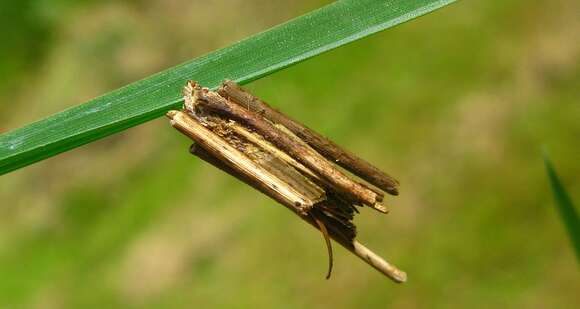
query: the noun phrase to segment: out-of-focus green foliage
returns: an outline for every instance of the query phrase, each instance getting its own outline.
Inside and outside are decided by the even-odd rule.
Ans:
[[[580,58],[578,39],[580,2],[561,0],[533,3],[524,0],[486,1],[460,1],[447,8],[302,63],[248,85],[254,93],[386,170],[402,181],[401,196],[387,199],[392,212],[384,217],[365,210],[357,218],[360,240],[408,272],[409,282],[396,286],[344,250],[336,248],[333,278],[325,281],[326,253],[318,233],[293,217],[287,210],[188,154],[189,141],[170,127],[165,119],[159,119],[0,177],[0,307],[115,308],[149,307],[220,308],[293,308],[316,307],[347,308],[491,308],[569,308],[580,303],[578,265],[562,227],[553,210],[553,198],[536,150],[546,145],[571,196],[580,196],[580,166],[578,162]],[[36,64],[20,70],[9,88],[0,92],[0,124],[3,130],[19,127],[191,58],[234,42],[328,3],[313,1],[204,1],[202,5],[183,0],[97,1],[72,7],[45,7],[40,15],[57,16]]]
[[[392,0],[387,2],[362,0],[343,0],[329,5],[224,48],[171,68],[26,126],[0,135],[0,175],[5,173],[126,129],[162,115],[171,108],[177,108],[182,102],[180,90],[186,80],[192,79],[209,88],[215,88],[225,79],[235,80],[242,84],[264,76],[324,52],[430,12],[449,3],[454,0]]]

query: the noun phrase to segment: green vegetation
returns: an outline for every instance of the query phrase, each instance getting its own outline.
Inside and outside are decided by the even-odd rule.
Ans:
[[[449,3],[454,0],[398,0],[389,2],[349,0],[333,3],[311,13],[227,47],[169,69],[27,126],[0,136],[0,175],[13,170],[161,116],[169,109],[178,107],[182,103],[180,90],[186,80],[193,79],[208,87],[216,87],[222,80],[229,79],[245,83],[259,78],[321,53],[422,15]]]
[[[378,308],[449,307],[470,308],[511,307],[568,308],[580,303],[578,264],[554,207],[541,158],[540,146],[546,146],[573,201],[580,197],[580,167],[578,163],[580,54],[577,38],[579,2],[570,0],[558,0],[535,4],[522,0],[500,1],[460,1],[441,10],[329,52],[248,84],[252,92],[383,168],[401,181],[401,196],[388,199],[392,212],[384,217],[365,210],[357,219],[361,240],[409,273],[408,283],[394,285],[341,248],[336,249],[333,279],[324,281],[327,259],[320,236],[281,207],[188,154],[189,141],[170,127],[166,119],[159,118],[0,177],[0,307],[130,308],[134,307],[235,308]],[[26,64],[0,76],[7,81],[0,86],[0,125],[7,132],[182,62],[237,41],[325,5],[327,1],[209,1],[202,7],[192,7],[191,1],[149,0],[75,3],[73,7],[35,0],[20,23],[32,20],[47,27],[52,35],[34,43],[36,32],[21,31],[21,43],[5,53]],[[17,23],[0,18],[1,29],[14,29]],[[25,49],[38,48],[31,64]]]
[[[546,155],[544,161],[549,180],[553,191],[557,209],[561,217],[565,227],[568,233],[577,257],[580,262],[580,219],[573,203],[570,197],[563,186],[558,176],[552,163]]]

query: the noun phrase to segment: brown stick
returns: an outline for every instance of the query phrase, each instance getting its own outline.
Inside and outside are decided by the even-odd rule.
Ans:
[[[348,177],[337,169],[321,155],[314,151],[295,141],[256,114],[249,111],[236,104],[232,104],[227,100],[216,93],[197,87],[194,91],[194,100],[196,105],[200,105],[204,108],[238,121],[245,124],[254,129],[261,135],[280,149],[290,155],[330,183],[340,192],[365,205],[373,206],[378,202],[376,193],[362,186]]]
[[[319,177],[303,165],[291,157],[287,154],[285,152],[281,151],[269,142],[261,138],[259,135],[236,123],[230,125],[233,131],[242,136],[252,143],[260,145],[265,150],[273,154],[286,162],[297,170],[311,178],[317,181],[321,181]]]
[[[335,241],[348,250],[357,256],[362,260],[397,283],[405,282],[407,277],[405,272],[401,271],[378,255],[355,240],[349,240],[339,235],[332,230],[327,230],[328,235]],[[269,190],[265,190],[264,186],[261,186],[251,179],[237,172],[222,161],[213,156],[202,147],[195,144],[190,147],[190,152],[203,160],[229,174],[275,200],[293,212],[316,229],[320,230],[319,225],[313,220],[312,216],[302,216],[300,212],[293,205],[288,204],[288,200],[283,198],[278,194],[274,194]]]
[[[211,127],[211,131],[215,133],[232,146],[276,177],[287,184],[295,190],[303,194],[303,197],[315,204],[326,199],[325,192],[322,186],[318,185],[312,181],[310,175],[315,175],[303,165],[304,173],[287,161],[291,159],[288,155],[279,150],[267,141],[260,135],[250,131],[235,121],[228,121],[219,117],[208,117],[200,119],[201,124]]]
[[[322,155],[365,180],[383,190],[394,195],[398,195],[398,181],[393,178],[366,161],[352,153],[342,148],[337,144],[285,115],[269,106],[267,103],[249,93],[232,81],[225,81],[218,91],[221,95],[228,98],[242,106],[248,108],[257,113],[262,115],[267,119],[273,122],[282,124],[311,146]]]
[[[178,111],[168,111],[167,116],[171,121],[171,125],[198,143],[213,156],[223,158],[223,162],[240,174],[251,179],[255,179],[256,183],[272,195],[279,196],[284,199],[284,205],[291,205],[303,211],[312,207],[314,203],[301,193],[290,187],[285,183],[259,165],[231,146],[217,135],[197,122],[184,112]]]
[[[381,257],[357,241],[355,239],[352,243],[353,247],[351,250],[354,254],[377,270],[384,274],[393,280],[398,283],[402,283],[407,280],[407,276],[405,272],[400,270],[393,265],[389,263]]]
[[[375,200],[376,202],[372,205],[370,205],[373,209],[385,214],[389,212],[387,208],[382,203],[384,197],[383,193],[363,183],[357,182],[359,185],[376,194]],[[284,126],[276,123],[274,126],[294,140],[295,143],[303,145],[303,147],[310,149],[313,153],[317,153],[311,146],[294,134],[294,133]]]

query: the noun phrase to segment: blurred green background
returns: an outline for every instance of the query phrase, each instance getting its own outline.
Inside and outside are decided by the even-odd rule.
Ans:
[[[555,209],[541,159],[541,148],[546,147],[573,199],[580,199],[580,17],[580,2],[573,0],[534,2],[522,0],[462,2],[256,81],[247,86],[256,94],[396,176],[402,182],[401,196],[387,199],[393,211],[384,217],[366,209],[357,218],[360,240],[409,273],[409,282],[396,285],[336,245],[334,278],[325,281],[326,251],[319,233],[298,220],[287,210],[188,154],[189,141],[170,127],[166,119],[159,119],[0,177],[0,307],[77,308],[183,307],[188,308],[385,308],[493,307],[570,308],[580,304],[580,275],[573,251]],[[329,1],[186,1],[182,0],[114,1],[25,0],[0,2],[0,132],[16,128],[171,66],[226,45],[321,6]]]

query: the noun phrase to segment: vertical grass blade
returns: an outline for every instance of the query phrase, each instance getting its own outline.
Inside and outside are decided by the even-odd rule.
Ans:
[[[455,0],[345,0],[336,2],[227,47],[169,69],[39,121],[0,136],[0,175],[142,123],[162,115],[168,110],[181,105],[180,90],[186,80],[194,79],[209,87],[216,87],[223,79],[231,79],[243,84],[324,52],[425,14],[450,3]]]
[[[571,199],[561,182],[552,163],[547,156],[544,156],[544,162],[550,183],[554,196],[556,207],[567,231],[579,262],[580,262],[580,219]]]

